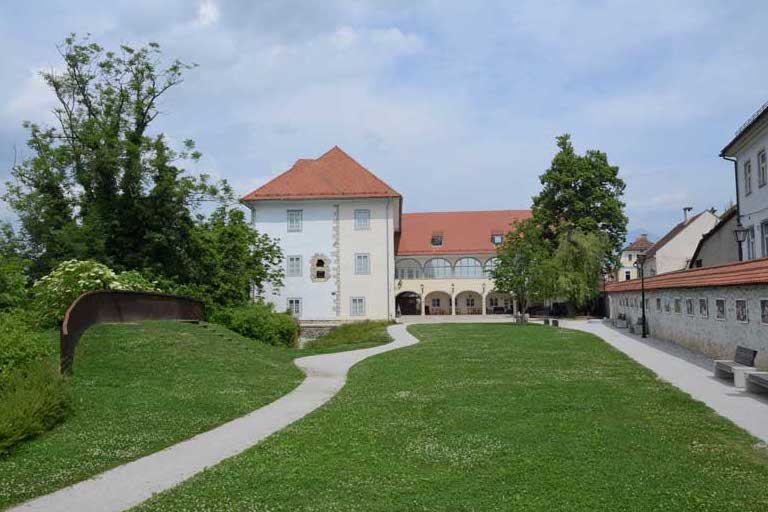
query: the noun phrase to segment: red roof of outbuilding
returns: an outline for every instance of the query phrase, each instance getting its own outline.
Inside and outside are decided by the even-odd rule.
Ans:
[[[334,147],[317,159],[299,159],[291,168],[250,193],[242,197],[243,201],[281,199],[361,198],[378,197],[400,197],[400,194],[381,180],[338,147]]]
[[[515,222],[531,217],[531,210],[498,210],[493,211],[428,212],[424,213],[407,213],[402,215],[400,234],[396,240],[395,249],[397,256],[413,255],[495,253],[497,248],[491,241],[491,234],[505,234],[511,230]],[[435,247],[431,243],[432,234],[443,234],[443,245]]]
[[[674,272],[659,275],[645,279],[645,290],[680,288],[690,288],[757,284],[768,283],[768,258]],[[641,289],[641,279],[632,280],[614,282],[606,285],[606,292],[620,292],[637,291]]]

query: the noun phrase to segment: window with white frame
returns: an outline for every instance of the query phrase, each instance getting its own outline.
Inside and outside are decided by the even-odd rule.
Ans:
[[[745,241],[746,249],[746,260],[752,260],[757,257],[756,252],[755,227],[751,226],[747,228],[747,233]]]
[[[416,260],[410,259],[405,259],[396,261],[395,275],[397,279],[417,279],[421,277],[420,266]]]
[[[686,298],[686,314],[689,316],[694,316],[694,302],[692,298]]]
[[[466,297],[465,300],[466,307],[474,307],[475,305],[475,297],[470,295]]]
[[[752,190],[752,173],[751,160],[746,160],[743,165],[744,185],[745,196],[751,194]]]
[[[709,314],[708,309],[708,299],[706,298],[699,298],[699,313],[702,318],[708,318]]]
[[[486,278],[490,278],[492,272],[498,264],[500,258],[492,257],[485,262],[484,267],[484,273]]]
[[[625,280],[631,280],[631,271],[627,270],[626,272],[625,270]]]
[[[768,257],[768,221],[764,221],[761,225],[761,237],[762,253],[762,257]]]
[[[662,303],[661,298],[656,298],[656,310],[659,312],[663,311],[662,310]]]
[[[677,314],[682,314],[682,311],[681,298],[675,298],[674,301],[674,313]]]
[[[370,274],[370,256],[366,253],[361,254],[355,254],[355,274]]]
[[[503,243],[503,238],[504,238],[503,234],[497,233],[491,235],[491,242],[495,245],[499,245]]]
[[[454,270],[454,277],[459,278],[482,278],[483,271],[482,264],[477,259],[469,257],[461,258],[455,263]]]
[[[726,307],[726,303],[725,299],[716,299],[715,303],[716,307],[716,319],[724,322],[727,318]]]
[[[351,301],[350,316],[365,316],[365,297],[351,297]]]
[[[441,307],[441,299],[436,297],[431,299],[431,306],[437,308]]]
[[[371,211],[368,209],[356,209],[354,212],[354,230],[370,230],[370,225]]]
[[[761,319],[761,323],[767,325],[768,325],[768,299],[761,299],[760,301]]]
[[[286,276],[291,277],[302,276],[302,256],[298,255],[287,256],[287,263]]]
[[[302,302],[301,298],[288,298],[287,303],[287,309],[289,313],[293,316],[297,318],[301,318],[302,306]]]
[[[424,268],[424,276],[429,279],[442,278],[448,278],[452,277],[452,268],[451,264],[448,260],[441,258],[433,258],[425,263]]]
[[[768,158],[766,154],[766,150],[762,149],[758,154],[757,158],[758,166],[758,183],[759,187],[765,186],[768,181]]]
[[[748,323],[748,311],[747,300],[743,299],[735,299],[735,303],[736,321],[743,323]]]
[[[297,209],[288,209],[287,212],[287,230],[290,232],[301,232],[303,229],[303,210]]]

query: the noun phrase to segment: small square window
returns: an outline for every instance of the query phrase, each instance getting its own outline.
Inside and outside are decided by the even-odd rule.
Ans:
[[[370,274],[370,258],[368,254],[355,254],[355,274]]]
[[[368,209],[356,209],[354,212],[354,230],[370,230],[370,223],[371,211]]]
[[[441,233],[433,233],[431,239],[431,245],[434,246],[438,247],[443,245],[443,234]]]
[[[708,299],[706,298],[700,298],[699,301],[699,313],[702,318],[708,318],[709,315],[708,310]]]
[[[287,210],[287,230],[290,232],[301,232],[303,228],[303,210]]]
[[[288,312],[293,316],[297,318],[301,317],[302,306],[302,302],[300,298],[289,298],[287,302],[288,302]]]
[[[491,237],[491,242],[495,245],[499,245],[503,243],[503,234],[492,234]]]
[[[365,316],[365,297],[351,297],[351,303],[350,316]]]
[[[749,319],[748,318],[748,308],[747,301],[743,299],[738,299],[735,301],[736,321],[743,323],[748,323]]]
[[[289,277],[296,277],[302,275],[302,256],[287,256],[287,264],[286,275]]]
[[[716,299],[716,319],[724,322],[727,318],[726,309],[726,303],[725,299]]]

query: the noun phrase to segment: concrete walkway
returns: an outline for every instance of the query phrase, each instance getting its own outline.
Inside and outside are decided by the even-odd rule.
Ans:
[[[651,338],[645,339],[614,328],[598,320],[589,321],[561,321],[561,326],[595,334],[634,360],[656,373],[659,378],[674,385],[694,398],[706,404],[716,412],[763,441],[768,443],[768,398],[735,388],[732,383],[714,378],[711,364],[706,364],[706,358],[679,348],[673,349],[674,344]]]
[[[158,493],[171,488],[207,468],[238,454],[306,415],[331,399],[345,384],[347,373],[352,366],[364,359],[382,353],[415,344],[419,341],[407,332],[405,325],[395,325],[387,328],[394,341],[386,345],[354,351],[304,357],[296,360],[295,364],[305,372],[307,377],[295,390],[275,401],[247,415],[148,456],[118,467],[90,479],[22,504],[9,510],[25,511],[98,512],[122,511],[137,505]]]

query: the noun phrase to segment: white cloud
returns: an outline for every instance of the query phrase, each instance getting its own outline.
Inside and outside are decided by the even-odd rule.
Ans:
[[[217,23],[220,17],[220,11],[219,7],[214,0],[202,0],[198,7],[197,16],[195,20],[195,24],[202,27],[208,27]]]

